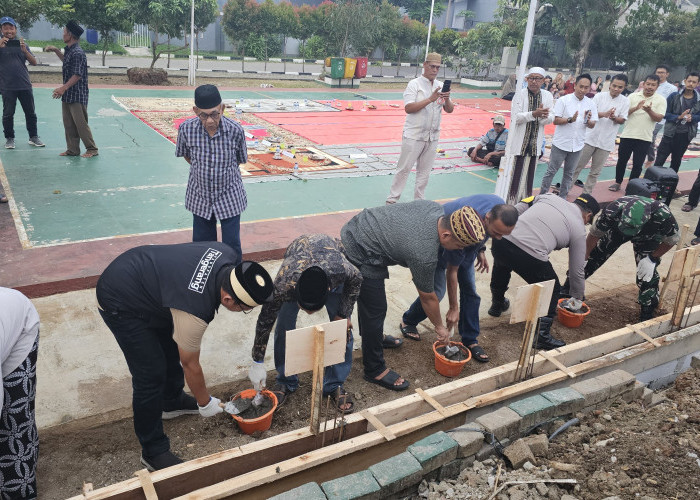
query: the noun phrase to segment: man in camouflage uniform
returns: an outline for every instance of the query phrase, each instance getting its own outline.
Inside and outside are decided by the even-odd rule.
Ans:
[[[623,244],[628,241],[632,242],[637,268],[636,282],[639,289],[638,301],[641,307],[640,321],[651,319],[659,302],[658,286],[659,282],[659,275],[656,269],[662,256],[679,241],[678,224],[668,207],[661,201],[639,196],[624,196],[610,203],[602,212],[589,231],[586,242],[587,264],[585,268],[585,278],[589,277],[606,262],[609,257]],[[563,288],[568,291],[568,278]]]
[[[286,337],[286,331],[295,329],[297,316],[300,309],[310,314],[321,309],[325,305],[330,320],[347,319],[348,330],[345,360],[341,363],[326,367],[324,373],[323,393],[334,398],[339,410],[349,414],[353,408],[352,398],[342,386],[351,370],[353,342],[351,316],[354,305],[359,295],[362,279],[360,272],[344,255],[344,247],[340,241],[324,234],[301,235],[288,246],[283,261],[275,279],[272,301],[263,305],[257,322],[254,346],[252,351],[253,363],[252,369],[260,373],[259,377],[264,377],[263,361],[270,333],[276,320],[274,340],[274,362],[278,373],[276,393],[279,401],[283,402],[287,395],[298,388],[299,383],[296,375],[286,376],[284,372]]]

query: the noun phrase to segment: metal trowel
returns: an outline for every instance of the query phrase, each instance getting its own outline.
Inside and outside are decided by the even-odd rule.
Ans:
[[[445,347],[445,352],[444,356],[449,359],[453,358],[455,356],[459,353],[459,348],[456,346],[449,345]]]

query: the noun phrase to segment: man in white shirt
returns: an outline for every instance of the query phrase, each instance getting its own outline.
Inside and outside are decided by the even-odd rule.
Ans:
[[[583,185],[583,192],[591,194],[606,160],[611,152],[615,147],[615,141],[619,126],[625,123],[628,115],[629,105],[629,100],[621,94],[628,82],[627,75],[619,74],[613,77],[609,84],[609,91],[596,94],[593,99],[597,109],[599,119],[594,128],[586,130],[585,143],[577,166],[573,176],[577,184]],[[586,180],[585,184],[577,179],[589,160],[591,161],[590,171]]]
[[[656,93],[667,99],[673,92],[678,92],[678,88],[670,82],[666,81],[671,71],[668,66],[663,64],[657,66],[655,70],[655,75],[659,77],[659,85],[656,91]],[[652,139],[647,154],[647,161],[644,166],[648,167],[651,166],[655,159],[655,155],[656,139],[658,134],[663,128],[666,122],[665,119],[655,125],[652,135]]]
[[[553,138],[549,165],[541,184],[540,194],[548,193],[553,178],[564,163],[564,169],[559,196],[565,199],[573,182],[573,175],[583,148],[587,129],[593,129],[598,119],[598,114],[594,101],[586,96],[590,89],[592,79],[589,74],[585,73],[576,77],[574,92],[558,99],[554,108],[554,124],[557,125]]]
[[[441,66],[441,54],[429,52],[423,65],[423,75],[409,82],[403,95],[404,101],[404,108],[407,114],[403,132],[401,152],[395,176],[386,203],[393,204],[399,200],[411,170],[416,164],[416,177],[414,193],[414,199],[423,199],[437,150],[442,112],[443,108],[447,113],[453,113],[454,105],[450,99],[450,92],[442,92],[443,83],[436,79]]]

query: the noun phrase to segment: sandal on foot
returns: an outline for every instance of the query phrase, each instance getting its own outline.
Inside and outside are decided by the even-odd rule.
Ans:
[[[401,332],[404,337],[416,341],[420,341],[421,337],[417,330],[417,327],[414,325],[408,325],[402,326],[400,323],[399,327]]]
[[[288,395],[293,392],[283,386],[277,386],[274,390],[270,391],[276,396],[277,400],[277,408],[281,407],[286,401]]]
[[[403,383],[399,385],[395,385],[395,383],[401,376],[396,372],[390,369],[387,374],[381,379],[377,379],[364,375],[364,379],[369,382],[375,384],[379,385],[387,389],[395,391],[401,391],[406,390],[409,386],[409,382],[405,378]]]
[[[69,151],[65,151],[61,153],[59,153],[59,156],[79,156],[79,154],[70,153]]]
[[[89,151],[81,155],[82,158],[89,158],[93,157],[98,156],[99,153],[94,151]]]
[[[614,183],[608,187],[608,190],[611,191],[616,192],[620,191],[621,187],[621,185],[617,183]]]
[[[0,195],[0,203],[8,203],[9,200],[8,199],[5,195]]]
[[[394,337],[390,335],[384,335],[382,343],[383,348],[396,348],[400,347],[403,343],[403,339],[401,339]]]
[[[479,344],[477,344],[472,346],[468,347],[472,355],[472,359],[478,362],[485,363],[489,362],[490,358],[489,357],[484,350]]]
[[[688,212],[692,211],[695,207],[689,204],[684,204],[681,209],[684,212]]]
[[[700,244],[700,237],[698,237],[691,240],[690,244],[694,246]]]
[[[342,386],[338,389],[328,394],[324,394],[323,398],[330,396],[338,411],[343,414],[351,414],[354,410],[354,402],[352,397]],[[341,408],[341,406],[349,403],[350,407],[345,409]]]

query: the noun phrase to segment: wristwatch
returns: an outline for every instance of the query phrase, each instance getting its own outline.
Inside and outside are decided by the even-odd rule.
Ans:
[[[570,118],[567,118],[567,123],[571,123],[573,122],[572,117],[568,117]]]

